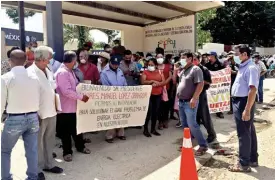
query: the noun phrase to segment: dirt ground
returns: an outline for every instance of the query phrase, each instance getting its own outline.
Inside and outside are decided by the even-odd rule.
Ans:
[[[200,180],[252,180],[256,179],[263,180],[274,180],[275,174],[275,159],[273,160],[269,153],[265,152],[271,152],[275,146],[275,138],[274,140],[275,133],[274,128],[275,130],[275,106],[274,108],[275,100],[266,107],[270,108],[265,110],[261,109],[256,112],[257,116],[255,123],[256,128],[258,137],[259,153],[259,159],[260,167],[251,170],[254,172],[248,174],[240,173],[232,173],[228,171],[228,167],[232,164],[236,163],[238,160],[238,140],[236,135],[233,136],[228,143],[222,145],[226,151],[225,152],[226,155],[215,154],[198,172]],[[261,166],[261,161],[263,165],[267,165],[265,162],[270,160],[271,164],[270,167]],[[266,173],[260,173],[264,171]]]

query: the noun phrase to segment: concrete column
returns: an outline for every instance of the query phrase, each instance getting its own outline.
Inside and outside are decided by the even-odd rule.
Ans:
[[[48,45],[47,40],[47,16],[45,11],[43,11],[43,43],[44,45]]]
[[[1,31],[1,60],[5,60],[7,57],[6,45],[5,40],[5,32],[3,31]]]
[[[63,27],[62,8],[62,1],[46,1],[46,17],[47,21],[46,26],[47,32],[46,30],[47,41],[47,45],[51,47],[55,53],[55,59],[61,62],[63,61],[64,48],[63,39]]]
[[[19,23],[20,39],[20,46],[21,50],[26,51],[26,45],[25,41],[26,43],[25,30],[25,26],[24,17],[25,19],[24,12],[24,2],[22,1],[18,1],[18,7]]]

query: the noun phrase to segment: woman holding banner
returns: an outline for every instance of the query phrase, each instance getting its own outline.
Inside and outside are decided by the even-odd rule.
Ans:
[[[151,137],[151,135],[148,130],[148,124],[151,118],[151,132],[153,135],[160,136],[160,134],[156,131],[156,127],[157,115],[159,110],[159,106],[161,101],[163,89],[163,85],[165,84],[165,79],[162,73],[160,73],[157,67],[158,63],[156,59],[153,58],[149,60],[148,66],[148,70],[145,70],[142,75],[141,83],[144,85],[153,85],[149,103],[149,106],[145,123],[144,127],[144,131],[143,134],[147,137]]]

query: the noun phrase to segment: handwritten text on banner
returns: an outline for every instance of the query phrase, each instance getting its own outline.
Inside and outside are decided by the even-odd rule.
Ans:
[[[218,71],[210,71],[211,75],[212,83],[210,87],[207,91],[208,102],[210,113],[214,113],[228,111],[230,110],[230,96],[231,76],[231,72],[230,68],[226,68]]]
[[[84,94],[90,97],[89,101],[86,103],[78,101],[77,108],[77,134],[88,132],[105,130],[124,127],[135,126],[140,126],[144,125],[149,103],[149,99],[151,94],[152,86],[120,86],[122,87],[114,86],[105,86],[85,84],[80,83],[77,88],[77,92]]]

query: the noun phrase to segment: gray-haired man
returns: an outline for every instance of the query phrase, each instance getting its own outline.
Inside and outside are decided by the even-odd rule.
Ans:
[[[46,178],[41,170],[48,172],[57,173],[62,173],[63,169],[53,165],[53,160],[52,153],[55,143],[56,121],[56,116],[57,114],[55,104],[55,91],[54,91],[56,87],[55,82],[53,78],[53,74],[48,68],[49,63],[52,58],[53,52],[52,48],[45,46],[40,46],[35,50],[34,55],[35,61],[33,65],[28,68],[28,72],[38,77],[41,87],[41,102],[39,108],[38,114],[40,118],[40,128],[38,138],[38,167],[39,165],[38,179],[42,180]]]

